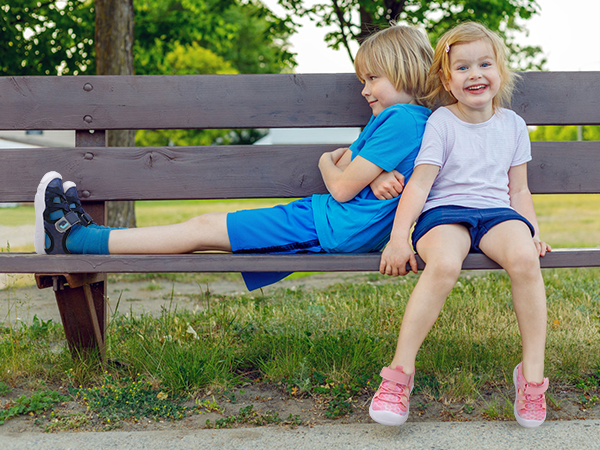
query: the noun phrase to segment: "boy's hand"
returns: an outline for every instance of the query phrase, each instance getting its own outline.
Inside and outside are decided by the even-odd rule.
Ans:
[[[371,189],[376,197],[381,200],[392,199],[397,197],[403,191],[405,178],[402,174],[395,170],[388,172],[383,172],[374,180],[370,184]]]
[[[391,240],[390,241],[382,253],[380,265],[380,273],[392,276],[405,275],[408,273],[406,266],[409,262],[411,270],[415,273],[417,273],[417,262],[413,251],[408,242],[402,242],[396,243]]]
[[[541,257],[545,256],[546,253],[552,251],[551,246],[543,241],[541,241],[538,237],[534,237],[533,240],[535,245],[538,252]]]

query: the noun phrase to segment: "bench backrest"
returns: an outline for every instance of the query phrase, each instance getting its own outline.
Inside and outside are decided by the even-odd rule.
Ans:
[[[370,110],[360,93],[362,87],[354,74],[285,75],[9,77],[0,78],[0,130],[76,130],[76,148],[0,149],[0,202],[32,202],[39,179],[47,171],[56,170],[76,182],[86,200],[98,204],[108,200],[121,200],[301,197],[326,192],[317,167],[318,156],[338,145],[294,145],[104,148],[105,130],[124,129],[248,128],[313,127],[364,127],[370,116]],[[600,72],[525,72],[513,101],[513,109],[531,125],[600,125]],[[530,187],[533,193],[600,193],[600,142],[540,142],[532,144],[533,162],[529,164]]]

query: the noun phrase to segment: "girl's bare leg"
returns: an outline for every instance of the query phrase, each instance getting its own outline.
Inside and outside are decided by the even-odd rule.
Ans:
[[[463,226],[453,224],[434,227],[417,242],[417,251],[426,264],[418,282],[409,299],[402,322],[395,354],[390,367],[402,366],[405,373],[409,375],[414,372],[416,355],[424,340],[440,313],[447,296],[454,286],[461,272],[462,263],[469,251],[471,241],[469,233]]]
[[[114,254],[174,254],[205,250],[226,251],[232,251],[227,230],[226,217],[227,213],[208,213],[178,224],[161,226],[112,230],[109,236],[109,253]]]
[[[524,222],[517,220],[511,220],[496,225],[481,239],[480,246],[482,251],[506,270],[511,279],[513,303],[521,336],[523,351],[523,373],[527,381],[537,383],[543,382],[547,316],[545,288],[540,268],[539,255],[532,240],[530,230]]]

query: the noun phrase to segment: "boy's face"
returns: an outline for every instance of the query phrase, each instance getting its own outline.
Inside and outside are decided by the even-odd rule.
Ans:
[[[373,115],[376,116],[387,107],[397,104],[407,104],[414,101],[414,97],[402,90],[398,91],[386,76],[366,73],[361,77],[364,81],[364,87],[361,93],[368,102],[373,111]]]

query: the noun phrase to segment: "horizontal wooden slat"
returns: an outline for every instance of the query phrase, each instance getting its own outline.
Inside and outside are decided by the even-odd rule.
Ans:
[[[75,181],[83,198],[90,201],[117,200],[253,198],[296,198],[326,192],[317,166],[319,157],[323,152],[335,149],[339,145],[309,145],[305,146],[234,146],[121,148],[21,149],[0,149],[0,200],[7,202],[32,202],[39,181],[47,171],[54,170],[62,174],[64,180]],[[532,146],[533,160],[528,165],[531,191],[535,193],[600,193],[600,142],[534,142]]]
[[[105,76],[53,77],[12,77],[0,78],[0,129],[89,129],[248,128],[360,126],[367,122],[372,112],[360,94],[362,86],[354,74],[286,75],[208,75],[186,76]]]
[[[585,125],[600,124],[600,72],[527,72],[522,74],[524,78],[518,84],[512,103],[512,109],[524,118],[529,125]]]
[[[32,201],[40,179],[47,171],[54,170],[62,174],[64,180],[75,181],[83,200],[199,199],[222,198],[243,198],[304,197],[316,192],[325,192],[325,188],[317,166],[319,158],[323,151],[336,149],[335,145],[296,146],[224,146],[189,148],[184,147],[115,148],[56,149],[0,150],[0,198],[4,201]]]
[[[353,73],[340,74],[218,75],[31,77],[0,77],[0,130],[51,129],[98,129],[211,128],[250,128],[363,126],[372,113],[360,93],[362,86]],[[530,125],[561,124],[600,124],[600,72],[526,72],[513,99],[513,107]]]
[[[134,273],[157,272],[256,272],[269,271],[273,272],[340,271],[379,271],[380,254],[306,254],[284,255],[239,255],[210,253],[178,255],[54,255],[39,255],[27,253],[2,253],[0,257],[0,273]],[[600,267],[600,248],[595,249],[562,249],[553,251],[541,259],[542,268],[585,267]],[[463,265],[464,270],[497,269],[498,265],[481,254],[469,254]],[[419,269],[423,269],[423,263],[418,257]]]
[[[532,142],[532,161],[528,163],[528,180],[531,191],[538,194],[559,193],[600,193],[600,141],[584,141],[580,142]]]

